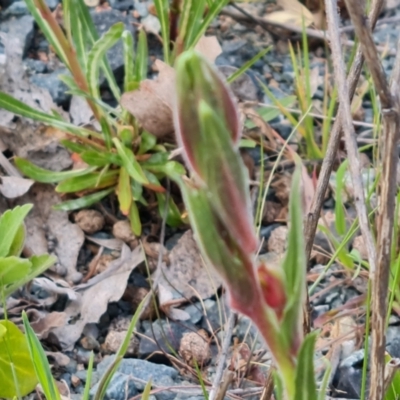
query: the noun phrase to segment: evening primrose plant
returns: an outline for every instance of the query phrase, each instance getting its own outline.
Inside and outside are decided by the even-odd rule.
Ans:
[[[118,106],[113,107],[105,103],[102,99],[99,87],[100,77],[104,79],[117,104],[121,101],[121,89],[112,71],[107,58],[107,52],[118,43],[122,43],[124,52],[124,69],[123,92],[139,89],[141,82],[147,78],[149,61],[147,38],[143,30],[139,31],[137,42],[122,22],[114,25],[99,38],[88,8],[82,0],[63,0],[62,23],[57,19],[44,0],[26,0],[27,7],[53,50],[69,71],[69,75],[61,75],[60,79],[67,85],[70,94],[82,97],[86,100],[93,114],[93,123],[89,127],[76,126],[65,120],[55,111],[49,115],[25,104],[5,93],[0,92],[0,107],[21,116],[33,119],[57,129],[65,134],[62,144],[73,153],[74,160],[82,161],[86,167],[70,171],[56,172],[43,169],[24,159],[16,157],[15,164],[24,175],[42,183],[57,183],[56,191],[70,198],[57,205],[57,209],[68,211],[91,206],[112,193],[117,195],[121,213],[129,218],[134,235],[140,235],[142,227],[138,204],[146,205],[150,194],[157,200],[159,210],[164,210],[166,201],[168,201],[167,223],[171,226],[182,225],[181,213],[171,196],[167,197],[165,188],[162,183],[164,178],[170,175],[184,173],[183,165],[169,159],[169,147],[160,142],[154,134],[143,129],[128,111]],[[172,65],[177,54],[196,45],[211,22],[228,2],[216,0],[184,0],[180,1],[156,0],[155,5],[161,26],[165,62]]]
[[[277,392],[279,398],[313,400],[326,395],[323,387],[318,395],[314,377],[313,358],[315,334],[311,334],[304,338],[302,328],[302,308],[306,290],[305,279],[306,270],[302,226],[302,212],[300,190],[300,166],[294,173],[289,209],[290,215],[290,229],[287,254],[279,269],[274,269],[256,257],[259,243],[254,229],[246,171],[238,150],[240,135],[240,125],[237,109],[230,91],[211,64],[196,51],[187,51],[178,58],[176,65],[177,80],[176,85],[175,131],[191,174],[190,178],[182,177],[178,179],[190,220],[203,256],[216,269],[223,279],[233,309],[249,317],[259,330],[270,350],[278,367]]]

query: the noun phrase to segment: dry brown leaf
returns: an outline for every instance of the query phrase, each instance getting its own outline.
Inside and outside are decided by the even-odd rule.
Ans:
[[[39,184],[35,183],[31,188],[28,193],[18,199],[17,204],[21,204],[33,203],[34,207],[27,217],[25,222],[27,233],[25,246],[35,254],[41,254],[50,252],[57,256],[58,260],[53,270],[67,279],[75,280],[77,273],[76,268],[78,255],[84,241],[84,235],[81,229],[77,225],[70,222],[67,212],[54,210],[53,205],[60,203],[60,197],[54,190],[53,185]]]
[[[198,42],[195,47],[196,52],[197,51],[206,57],[210,62],[214,63],[216,58],[222,53],[222,49],[220,45],[216,36],[202,36]]]
[[[34,181],[30,179],[27,179],[15,176],[10,177],[0,177],[0,193],[7,198],[11,199],[19,197],[23,195],[28,192],[31,186],[33,185]]]
[[[32,327],[39,339],[46,339],[50,331],[55,328],[64,326],[67,322],[68,318],[65,312],[51,312],[49,313],[32,308],[27,311],[30,322],[31,327]]]
[[[158,78],[151,80],[148,79],[141,82],[139,89],[129,92],[123,94],[121,100],[121,105],[133,115],[137,119],[144,129],[158,137],[162,137],[174,131],[172,111],[173,100],[175,89],[175,72],[173,68],[160,60],[156,60],[155,65],[159,72]]]
[[[90,323],[97,323],[102,315],[106,312],[108,303],[119,301],[125,291],[129,277],[133,269],[145,260],[141,247],[137,247],[133,252],[124,244],[122,248],[121,257],[110,264],[108,269],[102,273],[92,278],[86,283],[75,287],[77,294],[77,299],[70,302],[64,312],[69,316],[71,322],[63,327],[54,329],[53,332],[56,335],[63,350],[67,350],[72,349],[74,345],[79,339],[86,325]]]
[[[277,23],[294,25],[301,28],[304,22],[305,27],[312,25],[314,21],[312,13],[303,5],[297,0],[277,0],[277,5],[283,9],[280,11],[275,11],[269,14],[264,17],[265,20]]]
[[[199,296],[203,299],[211,297],[221,285],[221,280],[214,270],[207,268],[203,262],[197,245],[193,237],[192,230],[187,230],[178,241],[176,246],[172,249],[169,255],[170,266],[164,269],[163,273],[160,279],[160,283],[167,288],[178,291],[183,297],[188,299]]]

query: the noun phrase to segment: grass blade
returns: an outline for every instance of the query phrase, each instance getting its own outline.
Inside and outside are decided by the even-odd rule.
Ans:
[[[126,30],[122,33],[122,37],[124,52],[124,91],[126,92],[134,90],[135,84],[136,84],[135,80],[134,69],[134,42],[132,34]]]
[[[254,63],[255,63],[264,56],[271,50],[271,46],[261,51],[257,54],[251,59],[245,63],[235,72],[230,76],[227,79],[227,83],[231,83],[234,81],[244,73],[250,68],[252,67]]]
[[[114,137],[113,142],[122,161],[123,166],[125,167],[129,175],[135,180],[143,184],[149,183],[140,165],[136,159],[131,149],[127,148],[128,147],[122,145],[120,141]]]
[[[92,376],[93,371],[94,359],[94,355],[93,351],[91,351],[89,361],[87,370],[87,374],[84,392],[83,395],[82,400],[90,400],[90,392]]]
[[[90,47],[100,38],[97,32],[91,17],[87,6],[85,5],[83,0],[72,0],[75,7],[78,12],[79,19],[82,26],[82,30],[85,35],[85,40],[87,41],[87,45]],[[101,67],[105,75],[105,77],[109,85],[111,91],[116,99],[119,100],[121,95],[120,90],[118,86],[114,75],[112,71],[109,63],[107,57],[103,57],[100,62],[101,63]]]
[[[56,210],[66,211],[70,211],[88,207],[92,205],[97,203],[115,190],[115,187],[96,192],[92,194],[85,196],[76,199],[63,202],[52,207]]]
[[[15,157],[15,164],[20,171],[26,176],[39,182],[44,183],[54,183],[59,182],[63,180],[87,174],[96,170],[95,167],[88,168],[68,171],[57,172],[44,169],[35,165],[29,161],[18,157]]]
[[[202,22],[195,35],[193,40],[189,43],[187,43],[187,48],[191,48],[195,46],[203,35],[204,35],[207,29],[210,25],[211,23],[225,6],[231,1],[229,0],[221,0],[219,1],[214,1],[212,5],[210,7],[207,14]]]
[[[137,52],[135,63],[134,71],[136,82],[140,82],[147,78],[148,68],[148,48],[147,37],[145,32],[142,28],[139,33],[139,37],[138,41]]]
[[[35,0],[24,0],[28,8],[30,13],[34,18],[40,29],[43,33],[50,44],[63,63],[69,68],[69,64],[68,59],[65,53],[61,44],[46,20],[42,16],[35,4]]]
[[[100,400],[104,398],[106,390],[115,372],[116,372],[121,361],[128,348],[131,337],[134,329],[140,316],[142,309],[147,302],[149,297],[151,294],[150,292],[141,302],[132,318],[125,337],[116,355],[116,359],[109,367],[103,376],[101,380],[97,391],[95,395],[93,400]]]
[[[86,74],[90,92],[94,98],[100,98],[99,85],[99,72],[102,58],[103,58],[108,50],[115,45],[117,41],[121,38],[122,33],[124,29],[124,25],[121,21],[111,27],[101,38],[96,41],[88,55],[87,68]]]
[[[49,125],[77,136],[84,137],[91,135],[99,136],[97,133],[84,128],[81,128],[67,122],[63,121],[56,117],[52,115],[42,112],[31,107],[9,95],[3,92],[0,92],[0,107],[15,114],[38,121]]]
[[[161,25],[161,33],[163,41],[163,49],[164,61],[168,64],[170,64],[170,38],[169,15],[169,0],[154,0],[154,4],[156,9],[157,15]]]
[[[60,394],[53,378],[47,358],[45,353],[36,335],[30,325],[25,311],[23,311],[22,316],[28,346],[34,366],[37,377],[42,387],[44,393],[47,399],[56,400],[61,400]]]

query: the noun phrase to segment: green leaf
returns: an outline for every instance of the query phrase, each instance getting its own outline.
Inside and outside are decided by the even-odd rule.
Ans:
[[[18,206],[11,210],[8,210],[1,215],[0,220],[0,230],[1,234],[0,239],[0,257],[5,257],[9,255],[11,247],[13,244],[16,237],[19,233],[20,227],[23,223],[24,219],[29,212],[33,206],[32,204],[27,204],[22,206]]]
[[[151,378],[146,384],[146,385],[143,391],[141,398],[143,400],[149,400],[151,393],[152,383]]]
[[[189,48],[191,43],[193,43],[198,33],[201,28],[201,26],[205,12],[206,3],[205,0],[187,0],[183,2],[182,8],[183,7],[180,20],[179,29],[179,40],[185,42],[185,50]]]
[[[124,91],[127,92],[134,90],[135,83],[134,66],[134,42],[133,37],[130,31],[125,30],[122,34],[123,47],[124,51]]]
[[[115,361],[111,364],[105,373],[100,381],[98,388],[93,400],[99,400],[103,399],[108,386],[113,376],[117,370],[121,361],[127,350],[134,330],[140,316],[142,310],[144,306],[147,302],[148,298],[151,294],[149,293],[140,303],[132,318],[124,339],[116,355]]]
[[[61,400],[61,397],[52,374],[46,355],[35,333],[31,327],[25,311],[24,311],[22,315],[23,322],[26,334],[26,341],[29,349],[30,357],[33,361],[34,368],[37,377],[41,385],[46,398],[50,400]]]
[[[345,180],[348,164],[348,160],[344,160],[336,172],[336,179],[335,202],[335,225],[337,233],[342,236],[346,233],[346,215],[342,198],[343,192],[345,189]]]
[[[169,11],[170,13],[169,6],[169,0],[154,0],[154,4],[156,9],[157,16],[160,22],[161,28],[161,33],[163,44],[163,51],[164,59],[167,64],[170,64],[170,30]]]
[[[30,272],[32,263],[27,259],[23,259],[15,256],[10,257],[0,257],[0,287],[14,283],[22,279]]]
[[[128,215],[130,211],[132,202],[133,201],[132,197],[132,193],[130,181],[130,177],[125,167],[120,168],[119,180],[117,190],[119,205],[121,211],[124,216]]]
[[[117,41],[121,38],[122,33],[124,29],[124,24],[120,22],[114,25],[99,39],[95,42],[91,50],[88,55],[87,68],[87,79],[91,95],[95,98],[100,98],[99,85],[99,70],[101,65],[101,61],[104,56],[109,49],[115,45]]]
[[[69,64],[68,59],[63,49],[63,47],[60,43],[58,38],[56,34],[50,26],[46,19],[42,14],[38,8],[34,0],[24,0],[28,8],[30,13],[33,17],[38,25],[42,33],[43,33],[55,52],[64,64],[69,68]],[[46,5],[49,13],[51,12]]]
[[[264,121],[267,122],[271,121],[281,115],[282,113],[278,107],[277,107],[264,106],[257,109],[257,112]],[[288,108],[292,106],[296,101],[296,96],[287,96],[281,99],[280,98],[280,103],[283,107]],[[251,120],[247,120],[245,124],[246,128],[251,129],[257,126],[254,124]]]
[[[157,138],[154,135],[144,130],[140,136],[140,140],[141,139],[139,148],[138,153],[139,154],[144,154],[153,149],[157,142]]]
[[[110,188],[100,191],[96,192],[92,194],[80,197],[80,198],[63,202],[52,207],[56,210],[69,211],[85,208],[97,203],[116,189]]]
[[[15,290],[24,285],[33,279],[37,276],[41,274],[55,263],[57,259],[53,256],[46,254],[42,254],[44,255],[36,256],[36,255],[29,258],[31,265],[29,273],[28,273],[22,277],[17,281],[9,285],[4,289],[4,293],[5,297],[7,297],[12,294]]]
[[[123,166],[125,167],[129,175],[135,180],[143,184],[147,184],[148,180],[144,174],[142,169],[131,149],[127,147],[122,145],[120,141],[116,138],[114,138],[113,141],[119,155],[122,161]]]
[[[11,398],[15,396],[25,396],[32,392],[35,388],[37,383],[37,379],[26,341],[23,334],[13,322],[6,320],[0,320],[0,327],[4,334],[0,336],[0,398]],[[14,375],[16,379],[17,387],[15,386]],[[15,375],[12,373],[14,368]]]
[[[78,143],[68,140],[61,140],[61,144],[65,147],[72,152],[79,154],[80,154],[85,151],[89,151],[88,149],[92,150],[93,149],[92,147],[85,144]]]
[[[91,351],[88,365],[87,372],[85,387],[83,395],[82,400],[90,400],[90,390],[92,383],[92,379],[94,360],[94,353],[95,352]]]
[[[191,47],[192,49],[197,44],[200,39],[205,33],[209,27],[211,23],[217,16],[224,7],[228,4],[230,0],[220,0],[218,1],[214,1],[208,11],[203,20],[201,24],[198,28],[196,34],[192,40],[187,44],[187,48]]]
[[[170,196],[168,202],[167,216],[166,221],[169,226],[173,227],[177,227],[181,226],[183,222],[181,217],[181,213],[178,207],[174,201]],[[165,213],[166,197],[165,193],[156,193],[158,204],[159,214],[163,217]]]
[[[93,189],[97,188],[100,189],[115,185],[117,182],[119,170],[111,170],[104,173],[93,172],[67,179],[59,183],[56,188],[56,191],[60,193],[73,193],[88,189]]]
[[[147,78],[148,68],[148,48],[146,32],[142,28],[139,32],[139,37],[138,41],[137,52],[134,69],[134,73],[136,82],[140,82]]]
[[[82,27],[82,32],[84,36],[84,39],[87,44],[87,49],[91,48],[95,42],[99,39],[99,36],[96,29],[89,12],[88,8],[82,0],[72,0],[73,7],[75,8],[77,17],[79,18],[80,23]],[[103,71],[111,91],[116,99],[119,100],[121,95],[120,90],[117,83],[114,75],[112,71],[109,63],[105,55],[100,61],[101,67]],[[83,69],[86,71],[86,67]]]
[[[296,390],[294,400],[317,400],[317,395],[314,370],[314,350],[317,331],[307,335],[303,342],[298,356],[296,372],[295,385]]]
[[[139,211],[137,205],[135,201],[132,201],[131,206],[129,212],[129,218],[132,231],[133,232],[135,236],[139,237],[141,235],[142,231],[142,226],[140,218]]]
[[[230,76],[227,78],[227,82],[230,83],[234,82],[237,79],[250,68],[252,67],[254,63],[255,63],[264,56],[271,50],[271,46],[267,48],[262,50],[251,59],[245,63]]]
[[[105,166],[111,164],[117,165],[121,165],[122,163],[120,158],[117,154],[105,151],[95,150],[88,150],[81,153],[81,157],[83,161],[92,166],[104,167]]]
[[[15,114],[38,121],[44,123],[77,136],[86,137],[93,134],[94,132],[84,128],[81,128],[67,122],[61,120],[57,118],[52,115],[44,113],[33,108],[7,94],[3,92],[0,92],[0,107]]]
[[[8,254],[10,256],[20,256],[24,246],[26,234],[26,230],[24,224],[22,224],[19,228],[10,247]]]
[[[18,157],[14,159],[15,164],[20,171],[26,176],[38,182],[45,183],[52,183],[59,182],[63,180],[85,175],[92,172],[96,170],[96,168],[89,168],[73,170],[59,172],[47,170],[42,168],[35,165],[29,161]]]
[[[302,334],[302,307],[306,289],[305,279],[306,271],[305,248],[303,232],[303,216],[300,186],[302,163],[298,158],[295,171],[292,178],[292,182],[291,193],[289,203],[289,222],[290,228],[288,236],[287,252],[283,261],[282,266],[285,276],[284,282],[286,287],[287,303],[284,312],[281,331],[287,343],[288,347],[292,348],[301,342]]]

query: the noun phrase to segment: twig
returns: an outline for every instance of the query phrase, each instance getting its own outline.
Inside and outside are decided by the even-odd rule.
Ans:
[[[222,15],[226,15],[238,21],[247,22],[253,22],[257,24],[265,30],[271,33],[271,26],[282,28],[301,35],[303,31],[302,27],[296,25],[278,22],[278,21],[269,20],[254,16],[250,14],[239,6],[231,2],[231,6],[240,12],[233,11],[228,8],[223,9],[221,12]],[[327,31],[315,29],[307,28],[306,27],[305,32],[308,37],[324,41],[329,42],[330,38]],[[394,55],[397,53],[393,50],[390,50],[384,46],[376,46],[379,52]],[[355,42],[351,40],[344,40],[341,44],[347,47],[351,47],[351,48],[355,46]]]
[[[327,189],[334,162],[336,158],[342,130],[341,112],[339,109],[338,117],[333,126],[331,131],[327,148],[322,165],[318,180],[313,202],[311,206],[311,210],[305,218],[304,233],[306,245],[306,259],[309,260],[318,223],[319,218]],[[353,98],[355,91],[362,69],[364,59],[360,47],[358,47],[348,78],[348,89],[349,101]],[[374,0],[371,6],[371,10],[369,15],[371,27],[375,26],[379,13],[384,0]],[[309,309],[304,312],[304,327],[305,333],[309,332],[311,327],[310,314]],[[307,300],[307,307],[309,307],[309,303]]]
[[[324,120],[330,119],[332,121],[336,121],[337,117],[329,117],[321,114],[309,112],[307,115],[314,118]],[[373,129],[376,125],[372,123],[368,123],[366,122],[353,120],[352,122],[354,126],[369,128]],[[259,106],[266,107],[274,109],[281,109],[277,106],[271,105],[265,103],[258,102],[252,104],[255,104]],[[287,111],[293,114],[302,115],[303,113],[301,110],[285,107],[286,111]],[[250,104],[253,102],[245,102],[244,105]]]
[[[225,337],[223,342],[220,356],[213,383],[213,386],[209,394],[209,400],[216,400],[219,392],[222,377],[225,366],[226,359],[227,359],[229,347],[231,343],[232,334],[235,324],[237,314],[231,311],[229,318],[227,322],[227,328],[225,333]]]
[[[362,235],[364,239],[371,271],[375,270],[376,255],[375,246],[368,219],[368,215],[366,207],[364,189],[361,174],[361,165],[358,152],[354,128],[352,122],[351,110],[349,98],[349,89],[345,74],[345,66],[342,55],[339,31],[339,20],[336,7],[331,0],[325,0],[325,7],[327,16],[328,28],[330,33],[332,54],[335,79],[338,86],[338,96],[340,103],[340,111],[349,162],[349,167],[355,194],[354,199]]]
[[[370,400],[383,398],[385,393],[384,377],[385,373],[385,340],[387,301],[392,244],[393,225],[395,205],[395,199],[397,190],[396,179],[398,130],[400,125],[398,87],[400,83],[400,57],[398,52],[400,48],[400,41],[397,51],[396,64],[392,80],[392,92],[387,81],[386,76],[373,40],[371,32],[365,21],[360,2],[353,0],[346,0],[346,6],[352,20],[356,34],[359,39],[362,50],[381,103],[383,126],[382,134],[380,140],[380,160],[382,164],[382,177],[379,188],[380,194],[379,198],[377,222],[377,251],[376,266],[370,266],[370,276],[372,292],[372,339],[370,376],[371,386],[369,396]],[[396,97],[391,95],[396,92]]]

